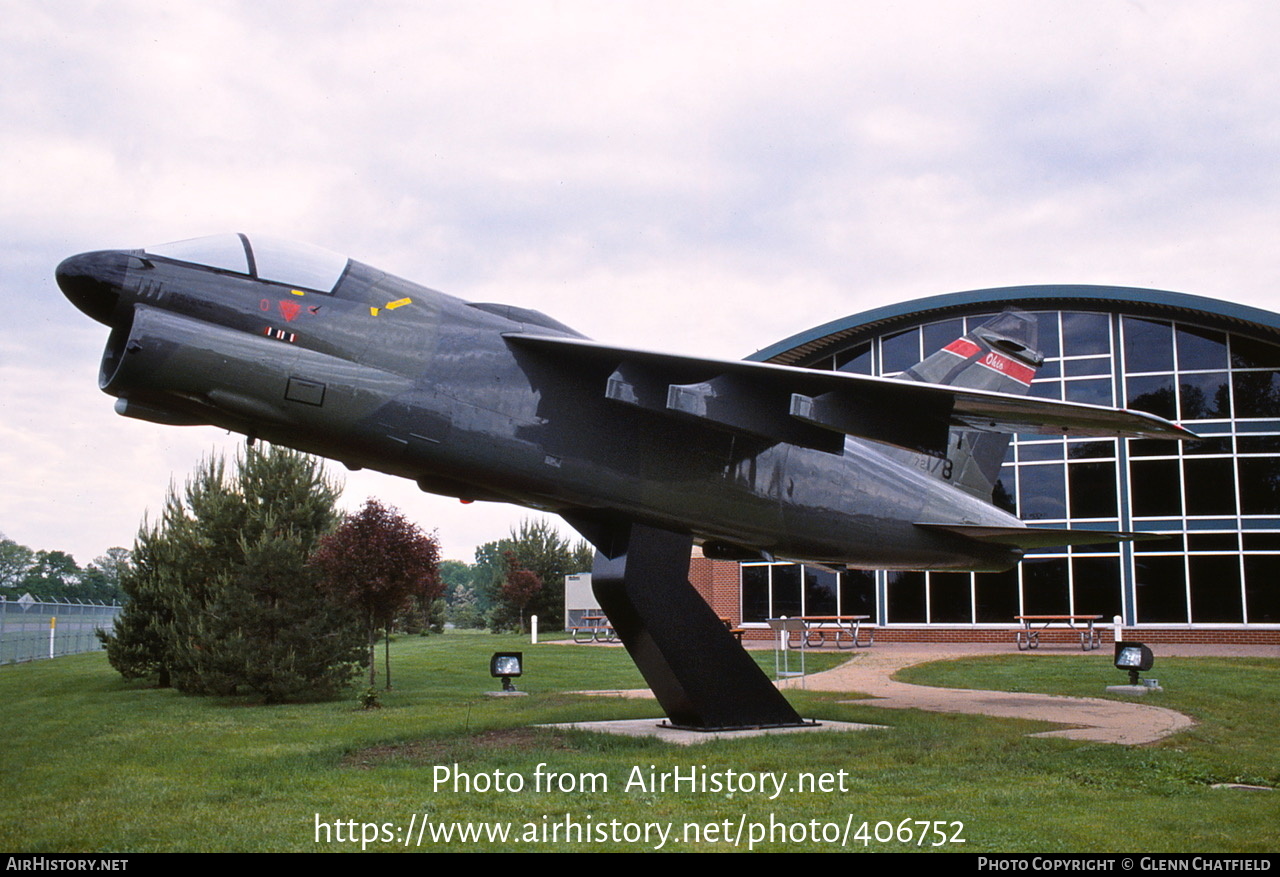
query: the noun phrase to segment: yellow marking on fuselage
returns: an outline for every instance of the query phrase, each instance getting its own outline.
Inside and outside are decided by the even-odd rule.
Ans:
[[[379,308],[370,306],[370,312],[372,316],[377,316],[379,312]]]
[[[302,291],[294,289],[295,290],[291,290],[292,294],[300,296],[302,296],[306,294]]]
[[[390,310],[406,305],[412,304],[412,300],[406,297],[389,303],[385,307]]]

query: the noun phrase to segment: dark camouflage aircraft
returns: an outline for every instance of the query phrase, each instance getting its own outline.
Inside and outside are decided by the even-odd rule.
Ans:
[[[414,480],[423,490],[464,499],[509,502],[559,514],[598,548],[593,583],[601,604],[674,724],[698,728],[795,724],[801,721],[686,581],[689,551],[696,541],[711,558],[779,558],[868,569],[1005,570],[1028,549],[1113,540],[1129,535],[1083,530],[1030,528],[990,502],[1011,432],[1182,439],[1193,434],[1153,415],[1025,397],[1039,363],[1033,317],[1008,310],[894,379],[749,362],[680,356],[599,344],[542,313],[511,305],[463,301],[320,248],[255,235],[229,234],[131,250],[104,250],[73,256],[57,266],[57,283],[78,309],[111,328],[98,381],[122,415],[172,425],[206,424]]]

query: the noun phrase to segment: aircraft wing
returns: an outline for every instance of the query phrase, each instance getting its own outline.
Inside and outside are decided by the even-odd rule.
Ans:
[[[951,427],[997,432],[1076,436],[1193,440],[1197,435],[1154,414],[943,385],[763,363],[694,357],[617,347],[579,338],[508,332],[504,337],[513,348],[533,352],[575,371],[611,369],[602,391],[607,398],[668,416],[699,420],[711,426],[840,454],[847,435],[943,456]]]

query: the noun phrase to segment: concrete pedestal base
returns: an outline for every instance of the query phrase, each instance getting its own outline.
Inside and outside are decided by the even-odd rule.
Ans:
[[[1163,691],[1162,687],[1158,686],[1136,685],[1129,685],[1115,685],[1106,687],[1106,691],[1116,693],[1133,696],[1142,696],[1152,691]]]

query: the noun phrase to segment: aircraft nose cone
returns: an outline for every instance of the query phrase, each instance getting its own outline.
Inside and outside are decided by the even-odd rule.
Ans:
[[[56,281],[66,297],[80,310],[97,321],[108,324],[117,302],[123,285],[128,264],[128,255],[121,251],[108,250],[84,253],[70,257],[62,261],[55,270]]]

